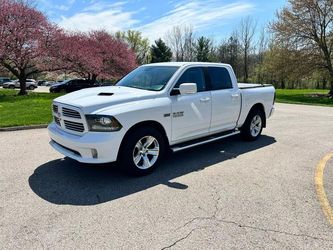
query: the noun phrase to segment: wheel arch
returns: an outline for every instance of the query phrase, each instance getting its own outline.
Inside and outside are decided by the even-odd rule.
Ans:
[[[119,158],[119,153],[120,153],[125,141],[132,132],[139,128],[145,127],[148,128],[153,128],[160,132],[163,138],[165,143],[165,147],[168,148],[169,146],[169,140],[166,132],[164,126],[163,128],[162,124],[156,121],[152,120],[146,120],[148,121],[144,121],[137,123],[128,129],[123,138],[120,145],[117,158]]]
[[[264,129],[266,126],[266,114],[264,106],[262,103],[257,103],[253,105],[250,110],[247,116],[246,121],[248,118],[248,117],[253,110],[257,110],[256,109],[261,111],[264,117],[263,124]]]

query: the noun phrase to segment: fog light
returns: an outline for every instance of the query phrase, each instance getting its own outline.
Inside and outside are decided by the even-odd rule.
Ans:
[[[95,149],[91,149],[91,152],[94,159],[95,157],[95,160],[98,156],[97,150]]]

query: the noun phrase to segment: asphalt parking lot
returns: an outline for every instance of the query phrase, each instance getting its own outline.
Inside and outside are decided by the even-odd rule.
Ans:
[[[46,129],[0,133],[0,219],[0,240],[2,249],[21,248],[58,248],[165,249],[191,249],[262,248],[333,249],[333,227],[324,213],[317,196],[315,185],[315,174],[318,163],[324,156],[333,151],[333,108],[278,104],[276,112],[258,142],[242,142],[238,136],[171,155],[153,175],[140,178],[127,177],[118,171],[116,164],[95,166],[81,164],[61,156],[50,147]],[[327,163],[324,173],[323,184],[329,202],[333,205],[333,159]]]

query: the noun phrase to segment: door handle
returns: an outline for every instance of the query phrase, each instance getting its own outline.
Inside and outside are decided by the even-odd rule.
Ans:
[[[210,100],[210,98],[202,98],[201,97],[200,102],[209,102]]]
[[[234,98],[238,98],[239,96],[239,94],[232,94],[231,97]]]

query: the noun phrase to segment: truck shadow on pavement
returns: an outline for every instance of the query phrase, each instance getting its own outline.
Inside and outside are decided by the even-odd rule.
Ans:
[[[85,205],[94,205],[114,200],[152,187],[161,184],[167,185],[171,188],[183,189],[187,189],[186,185],[170,181],[176,178],[196,171],[200,171],[217,163],[222,163],[227,160],[233,159],[240,155],[274,144],[277,141],[272,137],[262,135],[258,141],[254,142],[242,142],[238,136],[184,151],[166,157],[163,162],[155,172],[147,176],[137,178],[133,177],[129,177],[120,172],[116,164],[106,165],[90,165],[79,163],[68,158],[60,159],[51,161],[39,166],[29,178],[29,184],[31,188],[38,196],[47,201],[56,204]]]

